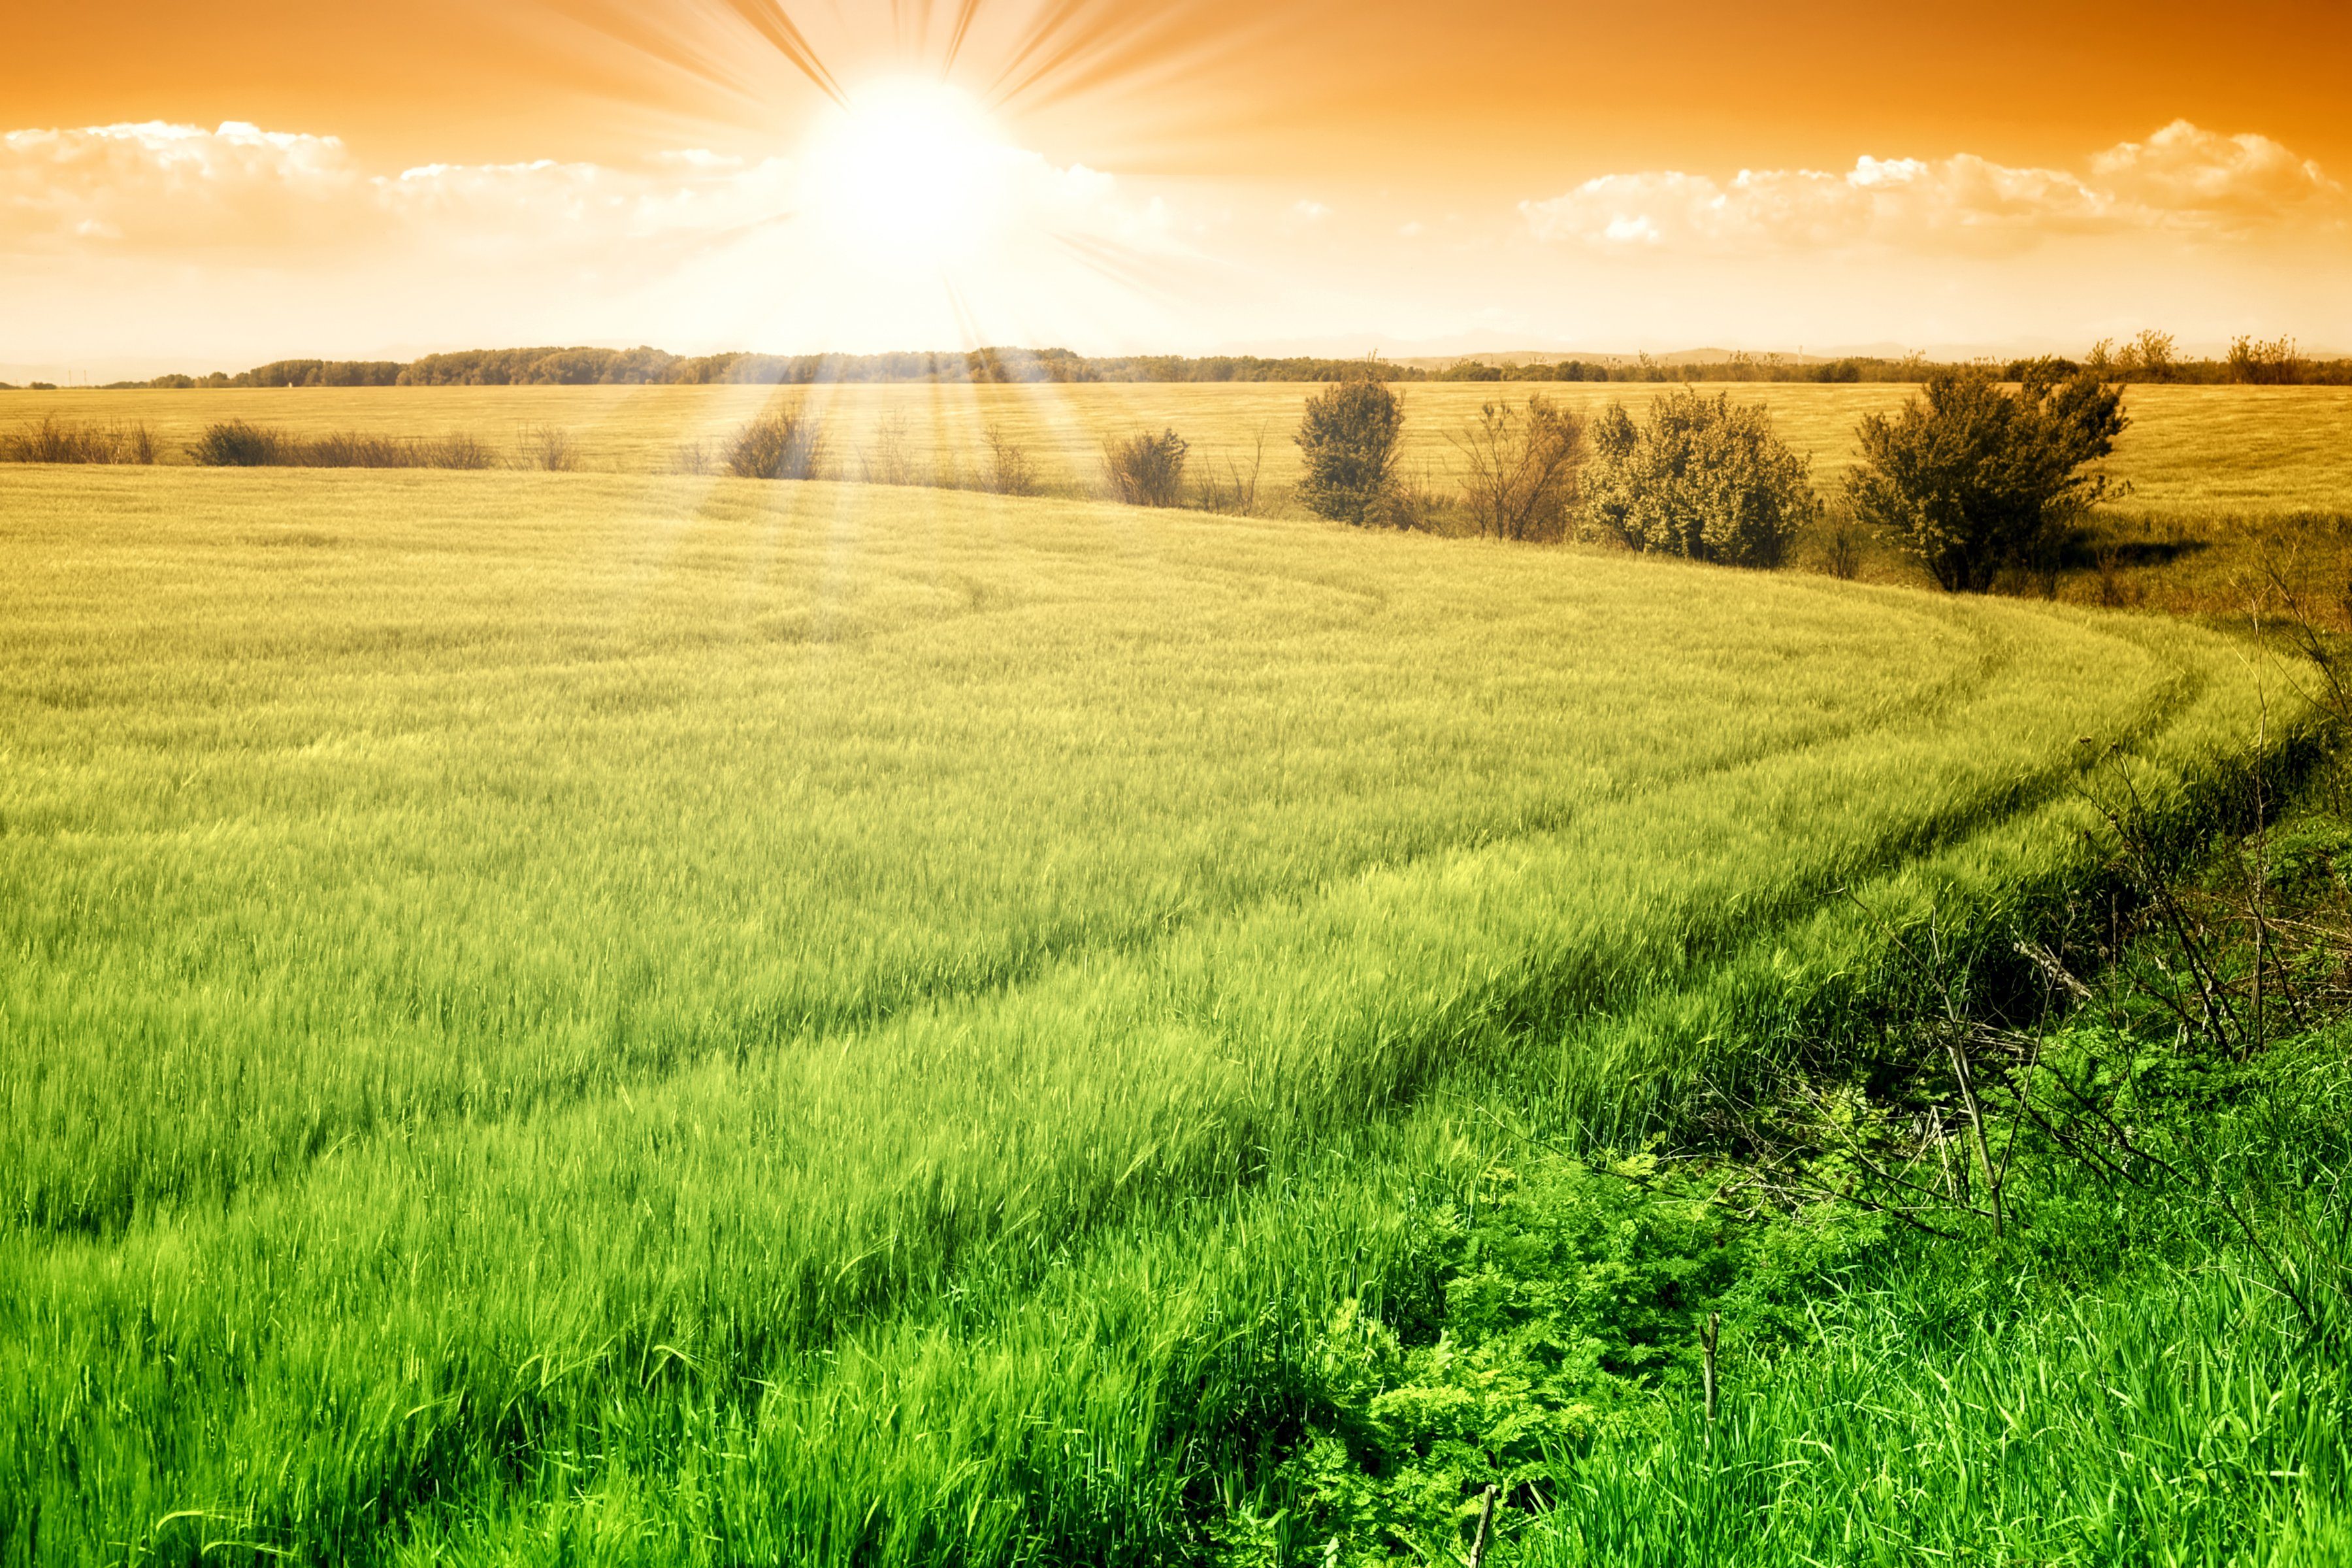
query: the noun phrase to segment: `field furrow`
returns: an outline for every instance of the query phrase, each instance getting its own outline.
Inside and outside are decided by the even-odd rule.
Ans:
[[[1162,1528],[1178,1388],[1246,1384],[1256,1278],[1315,1295],[1380,1267],[1382,1194],[1409,1194],[1467,1112],[1583,1139],[1636,1139],[1691,1083],[1836,1037],[1897,986],[1886,935],[1933,910],[1952,940],[1990,942],[2088,875],[2081,792],[2114,751],[2168,810],[2293,718],[2223,641],[2183,626],[1601,556],[851,487],[300,473],[0,477],[0,951],[1,1375],[13,1496],[69,1557],[138,1542],[184,1554],[194,1517],[299,1552],[376,1556],[448,1530],[472,1540],[559,1504],[562,1476],[650,1463],[684,1486],[688,1432],[769,1511],[731,1523],[726,1557],[990,1556],[1019,1531]],[[1081,1484],[1030,1450],[1045,1429],[1109,1446]],[[818,1517],[848,1495],[870,1500],[862,1523]]]

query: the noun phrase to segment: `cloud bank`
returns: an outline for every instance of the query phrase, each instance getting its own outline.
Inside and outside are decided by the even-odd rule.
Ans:
[[[2287,229],[2339,230],[2352,215],[2345,189],[2313,163],[2260,134],[2225,136],[2178,120],[2141,142],[2126,142],[2094,156],[2084,172],[2008,166],[1968,153],[1937,160],[1859,158],[1852,171],[1743,171],[1727,182],[1673,171],[1601,175],[1559,196],[1519,204],[1525,220],[1537,238],[1621,252],[1666,248],[1719,252],[1758,252],[1874,247],[1924,252],[2013,251],[2062,237],[2154,231],[2183,238],[2238,239]]]
[[[235,121],[213,129],[159,121],[0,133],[0,256],[282,253],[406,245],[464,252],[564,249],[595,251],[622,241],[721,241],[790,220],[804,204],[800,171],[785,157],[751,161],[693,150],[659,153],[635,169],[549,160],[505,164],[432,164],[385,174],[362,170],[339,137],[266,131]],[[1149,209],[1124,205],[1111,176],[1004,148],[1002,171],[1011,220],[1108,234],[1131,244],[1156,226]]]

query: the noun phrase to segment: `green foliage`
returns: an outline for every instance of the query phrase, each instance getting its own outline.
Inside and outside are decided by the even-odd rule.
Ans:
[[[1585,479],[1587,514],[1595,527],[1635,548],[1738,566],[1780,566],[1798,531],[1820,519],[1822,505],[1809,480],[1809,459],[1801,458],[1776,437],[1766,405],[1731,403],[1727,393],[1710,397],[1686,389],[1658,396],[1638,426],[1622,404],[1612,404],[1591,425],[1592,458]]]
[[[1427,1212],[1417,1252],[1435,1269],[1438,1303],[1431,1321],[1379,1321],[1353,1299],[1340,1304],[1306,1360],[1311,1373],[1305,1436],[1275,1481],[1295,1522],[1291,1534],[1327,1542],[1324,1562],[1386,1563],[1409,1553],[1442,1562],[1463,1550],[1484,1489],[1497,1488],[1507,1521],[1549,1494],[1563,1458],[1655,1435],[1666,1416],[1661,1393],[1685,1394],[1697,1379],[1696,1324],[1740,1275],[1749,1252],[1746,1228],[1712,1201],[1711,1183],[1665,1172],[1647,1154],[1596,1168],[1560,1155],[1537,1155],[1524,1173],[1496,1164],[1476,1173],[1466,1200]]]
[[[0,1556],[111,1560],[1164,1563],[1255,1540],[1301,1552],[1274,1484],[1314,1423],[1348,1446],[1312,1495],[1335,1519],[1394,1506],[1433,1531],[1466,1467],[1516,1474],[1562,1432],[1624,1457],[1579,1483],[1634,1486],[1648,1444],[1689,1444],[1680,1413],[1612,1425],[1640,1392],[1685,1386],[1684,1316],[1717,1278],[1680,1195],[1624,1211],[1618,1177],[1541,1165],[1529,1144],[1637,1144],[1675,1105],[1804,1048],[1859,1049],[1904,984],[1884,936],[1938,910],[1951,948],[2003,953],[2014,916],[2092,876],[2077,737],[2125,746],[2173,814],[2252,731],[2259,701],[2234,644],[2193,627],[1581,556],[1165,516],[1143,541],[1108,507],[834,486],[713,486],[624,476],[112,473],[1,472],[0,893]],[[1517,1436],[1489,1448],[1457,1418],[1492,1390]],[[1325,1352],[1344,1302],[1394,1338]]]
[[[1169,427],[1156,437],[1144,430],[1104,442],[1105,468],[1114,498],[1125,505],[1171,509],[1182,503],[1184,473],[1190,445]]]
[[[1295,439],[1302,453],[1302,475],[1297,489],[1299,502],[1316,516],[1359,525],[1386,520],[1403,415],[1398,395],[1384,383],[1365,377],[1335,383],[1308,398]]]
[[[2121,387],[2107,385],[2089,368],[2063,374],[2054,365],[2037,362],[2013,394],[1999,384],[1990,372],[1937,373],[1895,418],[1869,416],[1857,430],[1864,465],[1848,477],[1847,496],[1860,519],[1899,538],[1946,591],[1985,592],[2003,570],[2048,571],[2069,530],[2108,492],[2108,478],[2085,467],[2108,455],[2126,425]]]

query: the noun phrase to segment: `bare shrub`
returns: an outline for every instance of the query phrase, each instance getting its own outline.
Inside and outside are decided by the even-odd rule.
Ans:
[[[1196,483],[1196,505],[1202,510],[1239,516],[1256,516],[1267,429],[1261,425],[1246,459],[1238,451],[1228,451],[1223,458],[1223,473],[1220,475],[1213,469],[1204,472]]]
[[[496,467],[496,455],[489,446],[469,432],[453,432],[423,444],[425,461],[419,466],[453,469],[479,470]]]
[[[707,444],[698,440],[680,445],[673,449],[670,467],[673,472],[685,475],[706,476],[714,472],[716,465]]]
[[[1852,581],[1858,576],[1865,534],[1864,530],[1849,517],[1842,514],[1832,521],[1822,535],[1822,566],[1827,574],[1843,581]]]
[[[1570,510],[1576,500],[1585,447],[1583,420],[1537,394],[1521,409],[1489,402],[1465,429],[1447,437],[1467,465],[1460,481],[1465,508],[1477,533],[1500,539],[1527,542],[1555,541],[1566,536]]]
[[[578,444],[569,431],[557,426],[542,425],[527,427],[522,434],[521,451],[525,467],[551,472],[569,472],[577,470],[581,463]]]
[[[1157,437],[1142,430],[1126,437],[1107,440],[1104,448],[1105,465],[1111,489],[1117,499],[1125,504],[1156,508],[1171,508],[1181,505],[1189,444],[1169,427]]]
[[[909,487],[923,485],[932,477],[923,471],[916,455],[912,436],[904,412],[893,410],[877,423],[867,444],[860,447],[858,455],[860,479],[867,484]]]
[[[806,479],[817,478],[823,467],[826,444],[821,424],[803,404],[793,402],[776,405],[730,436],[721,451],[721,461],[729,473],[738,478],[769,479]]]
[[[51,416],[0,437],[0,461],[44,464],[110,465],[152,465],[157,459],[157,444],[150,428],[143,424],[123,425],[74,424]]]
[[[987,489],[999,495],[1024,497],[1036,495],[1040,489],[1036,473],[1026,447],[1013,439],[1002,425],[992,421],[985,427],[984,439],[988,451],[988,465],[985,475]]]
[[[402,468],[431,466],[428,451],[417,443],[396,437],[345,431],[331,433],[305,439],[280,437],[281,462],[306,467],[333,468]]]

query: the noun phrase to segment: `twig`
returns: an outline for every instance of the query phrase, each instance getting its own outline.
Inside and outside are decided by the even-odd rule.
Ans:
[[[1479,1568],[1486,1543],[1498,1488],[1490,1483],[1482,1493],[1480,1513],[1472,1548],[1467,1560],[1467,1568]]]

